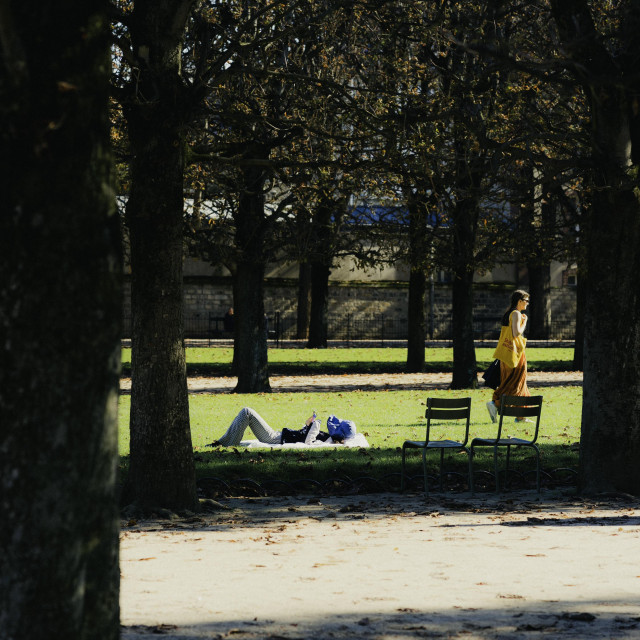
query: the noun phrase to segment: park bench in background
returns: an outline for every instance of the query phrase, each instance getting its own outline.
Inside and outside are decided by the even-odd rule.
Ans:
[[[443,468],[445,451],[454,452],[464,451],[469,459],[469,486],[472,490],[471,462],[470,453],[466,446],[469,436],[470,415],[471,407],[471,397],[457,399],[445,398],[428,398],[425,416],[427,420],[425,441],[406,440],[402,445],[401,490],[404,490],[405,480],[405,459],[407,449],[421,449],[424,475],[424,492],[428,495],[428,478],[426,464],[426,454],[428,450],[440,450],[440,490],[443,486]],[[461,442],[447,439],[431,440],[432,421],[455,420],[466,419],[465,433],[464,438]]]

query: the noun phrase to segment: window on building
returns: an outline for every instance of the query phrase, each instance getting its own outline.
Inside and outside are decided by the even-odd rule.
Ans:
[[[577,278],[578,276],[576,268],[570,268],[563,271],[563,286],[577,286]]]

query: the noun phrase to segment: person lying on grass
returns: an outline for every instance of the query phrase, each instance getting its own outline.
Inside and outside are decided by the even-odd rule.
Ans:
[[[342,421],[331,415],[327,421],[329,432],[321,431],[320,426],[320,421],[316,419],[316,412],[306,420],[303,429],[285,429],[278,431],[272,429],[264,419],[253,409],[246,407],[241,409],[224,435],[208,446],[239,446],[248,426],[256,438],[262,443],[274,445],[299,442],[309,445],[330,440],[335,443],[344,443],[345,439],[354,436],[356,432],[355,425],[350,421]]]

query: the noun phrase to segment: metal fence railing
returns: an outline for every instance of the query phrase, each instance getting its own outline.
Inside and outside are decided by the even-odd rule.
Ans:
[[[407,323],[406,318],[399,318],[382,314],[364,315],[342,314],[340,315],[329,315],[327,319],[327,335],[329,340],[345,341],[370,340],[380,341],[382,344],[386,341],[406,339],[407,331]],[[276,314],[278,321],[280,339],[295,339],[297,335],[297,319],[294,313],[280,314]]]
[[[209,313],[187,315],[184,320],[184,338],[201,339],[218,338],[225,337],[224,333],[224,317]],[[132,329],[132,320],[130,316],[124,316],[123,321],[123,338],[130,338]],[[227,336],[232,338],[232,335]]]
[[[365,340],[378,342],[382,345],[391,341],[406,340],[408,335],[408,323],[406,317],[383,314],[330,314],[327,319],[327,340],[347,342]],[[233,338],[233,333],[225,330],[223,316],[213,313],[191,314],[185,318],[184,334],[186,339],[203,339],[212,340]],[[294,340],[297,336],[297,319],[294,311],[283,312],[277,311],[267,315],[267,322],[269,339],[275,341],[277,346],[281,340]],[[426,338],[432,340],[451,340],[454,335],[450,313],[426,317]],[[479,340],[497,341],[500,331],[500,320],[495,318],[475,318],[474,323],[474,339]],[[551,322],[549,338],[553,340],[573,340],[575,333],[575,322],[559,321]],[[131,338],[131,317],[124,316],[123,338]]]

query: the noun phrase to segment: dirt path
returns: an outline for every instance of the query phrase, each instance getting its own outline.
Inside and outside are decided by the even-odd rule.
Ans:
[[[121,614],[124,640],[154,636],[176,640],[190,638],[243,639],[370,638],[377,640],[404,640],[411,638],[509,639],[570,638],[640,638],[640,508],[623,496],[603,502],[579,500],[564,492],[544,492],[541,499],[536,493],[428,498],[421,495],[382,494],[350,497],[229,499],[218,513],[194,518],[123,523],[121,550]]]
[[[416,390],[447,389],[451,382],[451,373],[438,373],[424,374],[359,374],[337,375],[281,376],[270,376],[270,382],[273,392],[301,392],[310,390],[320,392],[337,390],[341,391],[364,390]],[[582,385],[582,372],[528,372],[528,382],[531,388],[564,385]],[[188,377],[188,385],[190,393],[231,393],[236,386],[237,377]],[[125,393],[131,390],[131,378],[121,378],[121,391]]]

